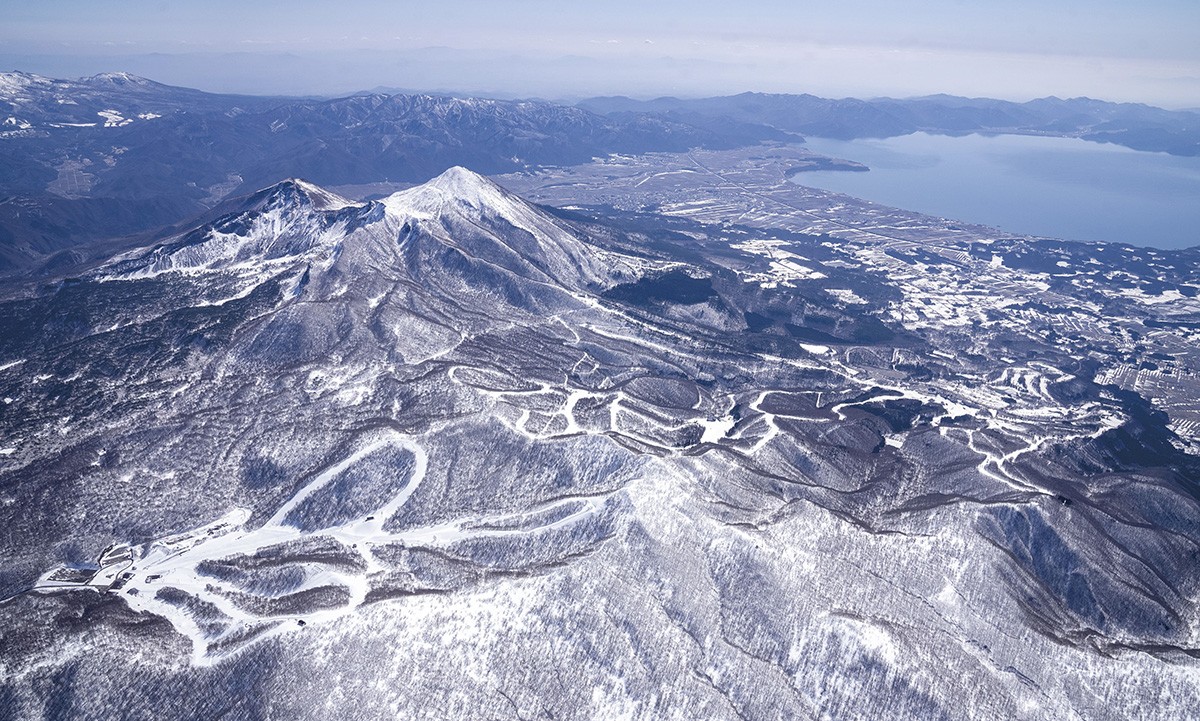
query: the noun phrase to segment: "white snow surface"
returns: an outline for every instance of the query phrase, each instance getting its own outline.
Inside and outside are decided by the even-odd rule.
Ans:
[[[246,527],[251,514],[243,509],[234,509],[212,523],[139,546],[113,545],[100,557],[100,568],[85,580],[71,577],[59,567],[43,575],[32,590],[43,594],[82,589],[119,593],[132,609],[164,617],[193,644],[192,663],[208,667],[244,646],[311,624],[326,623],[347,616],[366,602],[372,576],[385,571],[374,550],[381,547],[446,547],[463,540],[482,537],[528,535],[566,527],[598,512],[605,506],[606,496],[562,499],[524,512],[464,518],[435,525],[395,531],[385,530],[386,522],[403,507],[425,478],[427,466],[426,450],[405,435],[388,431],[360,446],[356,451],[322,471],[284,503],[269,520],[256,528]],[[342,566],[305,564],[305,579],[292,593],[322,588],[343,589],[349,593],[346,604],[291,613],[266,613],[252,611],[230,599],[240,593],[272,597],[202,572],[202,563],[253,555],[262,550],[305,539],[325,538],[338,542],[347,552],[360,555],[365,567],[361,572]],[[390,446],[409,450],[415,460],[409,481],[387,502],[364,516],[319,530],[305,531],[289,523],[288,516],[299,504],[365,458]],[[219,628],[192,608],[173,603],[158,591],[167,588],[182,592],[221,612]],[[559,509],[569,510],[564,514],[553,513]]]

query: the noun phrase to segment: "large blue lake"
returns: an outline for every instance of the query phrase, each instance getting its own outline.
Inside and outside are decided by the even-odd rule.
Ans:
[[[887,205],[1000,228],[1010,232],[1082,240],[1103,240],[1166,248],[1200,245],[1200,159],[1145,152],[1075,139],[1012,135],[948,137],[918,133],[895,138],[843,141],[808,137],[807,146],[818,153],[862,162],[871,168],[870,172],[821,171],[800,173],[792,179],[796,183],[840,192]]]

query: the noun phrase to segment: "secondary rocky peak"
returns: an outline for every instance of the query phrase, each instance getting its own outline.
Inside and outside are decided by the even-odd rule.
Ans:
[[[239,200],[232,201],[216,219],[160,244],[123,254],[103,266],[99,275],[103,277],[143,277],[169,271],[197,272],[222,271],[237,267],[245,269],[263,268],[275,261],[310,258],[330,252],[346,235],[369,221],[370,208],[353,202],[304,180],[292,178],[264,188]]]
[[[311,208],[322,211],[332,211],[355,205],[356,203],[308,181],[297,178],[291,178],[259,190],[250,196],[246,206],[252,208],[264,209],[291,206]]]

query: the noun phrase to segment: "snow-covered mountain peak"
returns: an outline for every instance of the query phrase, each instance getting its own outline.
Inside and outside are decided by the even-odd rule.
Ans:
[[[153,247],[127,253],[106,264],[97,275],[105,279],[145,278],[165,273],[209,274],[234,280],[238,294],[257,284],[300,268],[317,294],[332,293],[352,276],[360,287],[385,287],[386,278],[399,271],[426,287],[458,298],[486,297],[489,304],[501,296],[510,307],[538,313],[574,302],[569,299],[638,279],[652,264],[589,243],[588,229],[556,216],[510,193],[489,179],[458,166],[423,185],[396,194],[381,202],[357,204],[302,179],[288,179],[249,195],[212,222]]]
[[[461,166],[452,166],[428,183],[433,186],[444,191],[458,196],[475,195],[486,192],[499,191],[503,192],[498,185],[486,177]]]
[[[386,212],[398,226],[406,229],[403,234],[410,244],[424,238],[458,249],[473,258],[485,258],[492,264],[523,276],[573,289],[611,285],[615,278],[626,278],[637,274],[630,259],[600,249],[584,241],[577,228],[508,191],[488,178],[456,165],[425,184],[393,194],[383,201]]]
[[[514,208],[528,205],[487,178],[460,166],[454,166],[426,183],[394,194],[383,202],[392,213],[424,217],[436,216],[455,206],[479,211],[487,209],[498,215],[511,215]]]

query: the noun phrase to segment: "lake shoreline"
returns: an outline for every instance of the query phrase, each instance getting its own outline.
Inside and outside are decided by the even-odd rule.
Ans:
[[[1168,155],[1079,139],[1036,135],[955,135],[917,133],[882,139],[841,140],[809,137],[804,145],[809,152],[870,168],[870,172],[847,172],[841,163],[787,171],[787,179],[793,183],[835,192],[894,207],[994,228],[1015,234],[1083,241],[1105,241],[1145,247],[1184,248],[1200,245],[1200,168],[1200,158]]]

